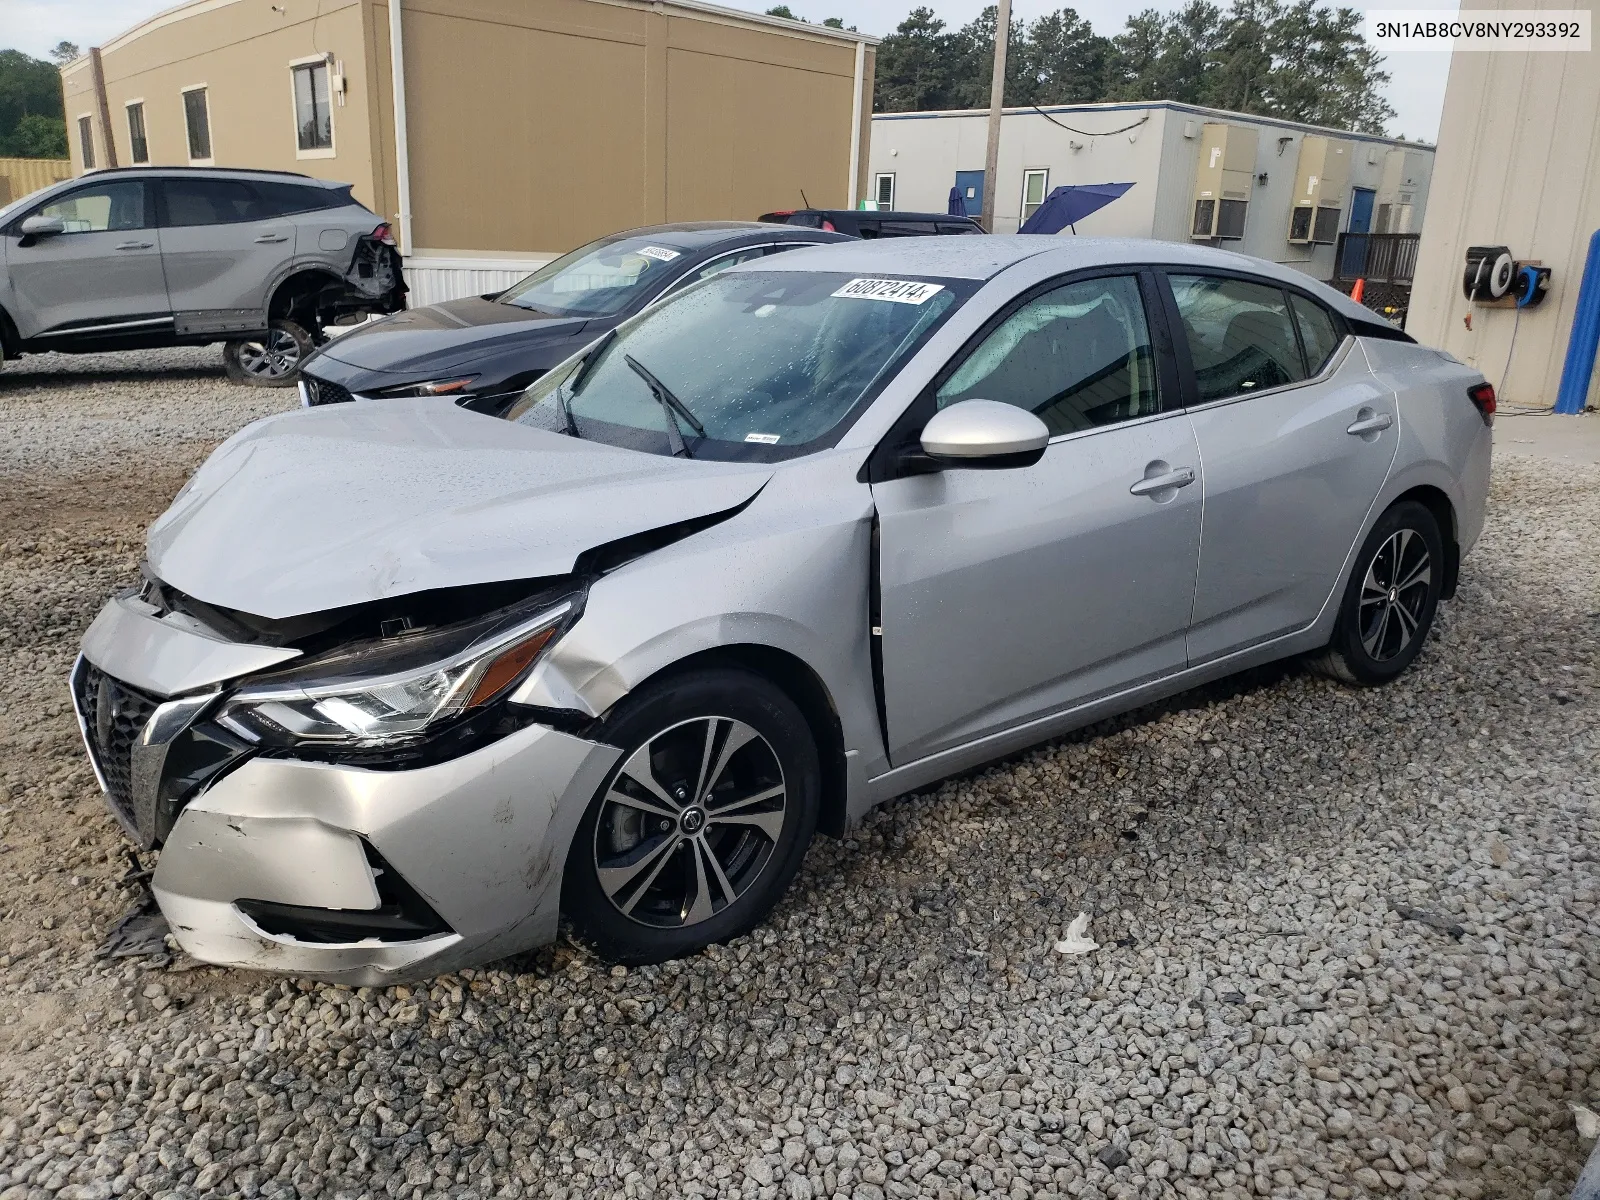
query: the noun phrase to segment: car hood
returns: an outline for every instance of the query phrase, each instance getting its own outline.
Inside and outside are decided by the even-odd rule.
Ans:
[[[403,400],[382,404],[347,404],[287,413],[251,424],[219,447],[150,530],[146,558],[157,578],[204,602],[276,620],[436,588],[556,576],[570,572],[582,551],[620,538],[732,509],[753,497],[773,474],[772,466],[687,460],[619,449],[472,413],[434,400]]]
[[[470,297],[404,311],[382,320],[362,325],[331,340],[319,354],[367,371],[408,372],[434,364],[462,364],[513,345],[532,348],[546,342],[566,339],[581,332],[589,319],[564,317],[475,297]],[[315,363],[307,363],[314,375]]]

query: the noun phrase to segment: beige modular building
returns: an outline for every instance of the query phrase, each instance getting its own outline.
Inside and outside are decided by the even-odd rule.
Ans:
[[[0,157],[0,206],[57,182],[72,178],[74,174],[70,160]]]
[[[1480,369],[1496,388],[1502,403],[1540,408],[1552,406],[1557,397],[1590,239],[1600,227],[1600,55],[1595,52],[1456,52],[1450,67],[1440,134],[1434,201],[1424,222],[1408,332]],[[1475,246],[1505,246],[1517,260],[1551,268],[1549,287],[1542,304],[1518,309],[1512,300],[1468,301],[1464,287],[1467,250]],[[1589,405],[1600,405],[1600,378],[1591,371],[1586,394]],[[1527,8],[1513,0],[1483,0],[1473,8]],[[1564,7],[1595,9],[1595,0],[1574,0]]]
[[[1131,190],[1078,225],[1080,234],[1201,242],[1289,265],[1323,280],[1335,277],[1335,248],[1340,232],[1416,235],[1428,202],[1435,151],[1429,145],[1166,101],[1006,109],[1002,118],[994,212],[996,233],[1014,232],[1056,186],[1071,184],[1133,183]],[[868,197],[884,208],[945,212],[952,185],[962,194],[969,214],[978,215],[984,181],[987,114],[976,110],[878,114],[872,119]]]
[[[504,286],[559,253],[618,229],[665,221],[751,218],[777,207],[852,206],[864,186],[876,40],[861,34],[742,12],[692,0],[191,0],[153,17],[62,69],[71,155],[76,170],[143,163],[283,169],[353,183],[356,197],[392,221],[401,235],[415,304]]]

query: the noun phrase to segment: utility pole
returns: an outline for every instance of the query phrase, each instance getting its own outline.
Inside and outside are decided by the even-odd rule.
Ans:
[[[998,0],[993,71],[987,135],[987,143],[980,222],[987,232],[994,232],[994,211],[997,188],[998,156],[1006,73],[1006,64],[1010,18],[1010,0]]]

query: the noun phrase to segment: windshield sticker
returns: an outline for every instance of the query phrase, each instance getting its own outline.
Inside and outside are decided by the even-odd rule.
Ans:
[[[868,278],[856,278],[833,293],[832,297],[867,299],[919,305],[944,289],[944,285],[915,281]]]
[[[764,433],[748,433],[744,440],[747,443],[754,443],[770,445],[777,444],[780,440],[780,435]]]
[[[669,262],[680,256],[681,252],[672,249],[654,246],[646,246],[637,251],[640,255],[664,262]]]

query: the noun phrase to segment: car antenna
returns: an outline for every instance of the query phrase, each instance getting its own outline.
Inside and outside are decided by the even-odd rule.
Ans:
[[[800,192],[805,209],[810,209],[811,207],[802,187]]]

